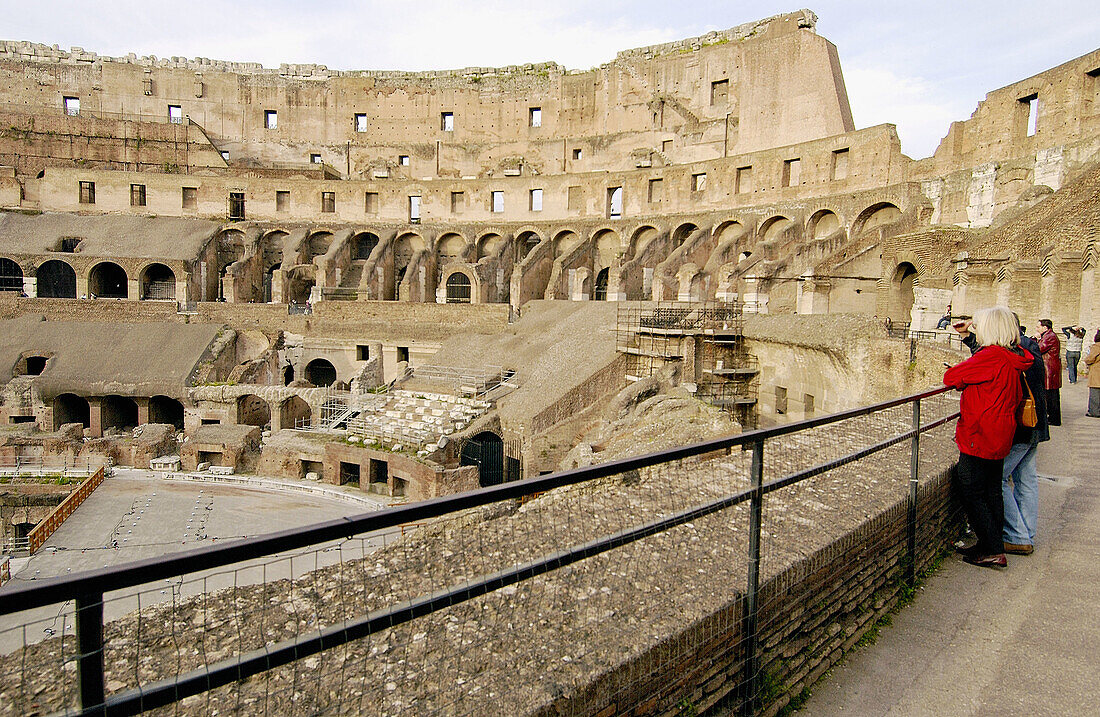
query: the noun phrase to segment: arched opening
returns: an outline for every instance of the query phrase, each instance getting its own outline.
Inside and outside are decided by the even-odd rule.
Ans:
[[[744,226],[739,221],[726,221],[719,225],[714,233],[715,246],[720,246],[724,243],[736,240],[742,237],[745,232]]]
[[[23,273],[21,267],[13,260],[6,258],[0,258],[0,292],[22,292],[23,288]]]
[[[401,236],[395,241],[393,251],[394,279],[394,289],[392,299],[398,299],[398,288],[403,280],[408,267],[416,253],[423,250],[425,245],[423,238],[413,232]]]
[[[283,245],[288,233],[280,230],[272,230],[261,239],[261,246],[263,265],[263,284],[261,301],[265,303],[271,302],[273,298],[273,274],[281,265],[283,261]]]
[[[321,358],[316,358],[309,362],[305,369],[305,377],[308,382],[315,386],[322,387],[326,387],[331,385],[337,381],[337,373],[333,364],[328,360]]]
[[[609,268],[605,267],[597,273],[593,289],[592,299],[598,301],[607,301],[607,295],[609,272]]]
[[[264,428],[270,426],[271,418],[270,406],[265,400],[253,394],[247,394],[237,398],[237,423],[241,425],[249,425]]]
[[[778,242],[784,232],[788,230],[792,224],[791,220],[784,216],[773,216],[765,221],[760,228],[759,238],[761,242],[775,243]]]
[[[294,369],[292,365],[286,365],[283,370],[283,378],[284,386],[289,386],[294,380]]]
[[[483,487],[499,484],[503,481],[503,443],[501,438],[492,432],[485,431],[479,433],[467,440],[462,449],[460,459],[460,465],[468,465],[477,466],[479,471],[479,484]]]
[[[554,253],[555,257],[561,256],[570,252],[581,243],[581,237],[573,231],[567,230],[559,233],[554,240]]]
[[[164,264],[156,263],[148,265],[143,271],[140,280],[141,288],[141,299],[146,300],[174,300],[176,288],[174,272]]]
[[[478,242],[477,256],[479,260],[483,258],[496,255],[500,248],[503,242],[503,238],[498,234],[490,233],[481,237]]]
[[[92,269],[89,275],[89,293],[99,298],[124,299],[128,298],[128,282],[126,273],[119,265],[112,262],[101,262]]]
[[[90,410],[88,401],[84,398],[70,393],[63,393],[54,398],[53,405],[53,430],[59,430],[64,424],[79,423],[87,429],[90,425]]]
[[[452,274],[447,278],[446,285],[446,303],[471,303],[471,283],[469,277],[460,271]]]
[[[40,265],[36,273],[37,279],[37,296],[45,298],[76,298],[76,272],[68,263],[58,260],[49,260]]]
[[[692,277],[689,288],[689,297],[691,301],[702,301],[706,300],[706,277],[701,271]]]
[[[149,422],[151,423],[171,425],[178,429],[182,430],[184,426],[184,407],[181,402],[169,396],[157,395],[150,398],[149,405]]]
[[[686,222],[677,227],[674,231],[672,237],[673,242],[672,247],[674,249],[678,248],[699,228],[694,223]]]
[[[857,237],[868,231],[896,221],[901,217],[901,210],[894,204],[887,202],[882,202],[873,205],[864,210],[857,218],[853,225],[852,237]]]
[[[744,251],[738,255],[738,263],[744,261],[752,256],[752,252]]]
[[[523,233],[516,239],[517,263],[523,261],[530,253],[541,242],[541,238],[534,232],[529,231]]]
[[[916,268],[910,262],[902,262],[896,268],[891,286],[893,297],[891,304],[890,317],[892,321],[903,322],[909,322],[914,299],[914,287],[918,274]]]
[[[643,252],[648,244],[658,237],[660,233],[655,227],[649,226],[643,226],[635,230],[631,237],[630,244],[630,248],[628,254],[631,258],[636,257]]]
[[[283,428],[302,428],[310,426],[312,422],[312,412],[308,402],[297,396],[292,396],[282,403],[279,409],[280,413],[280,426]]]
[[[841,226],[839,218],[835,213],[830,210],[824,209],[818,211],[813,214],[807,224],[807,234],[814,239],[824,239],[836,232]]]
[[[466,242],[460,235],[453,233],[449,233],[442,236],[437,243],[436,249],[437,263],[440,270],[449,263],[461,261],[466,248]]]
[[[595,269],[599,269],[618,265],[622,251],[620,234],[613,230],[605,230],[595,234]]]
[[[319,231],[310,235],[306,245],[307,257],[304,258],[307,262],[311,261],[318,256],[324,256],[328,251],[332,243],[334,235],[330,232],[324,231]]]
[[[104,432],[114,429],[120,432],[130,431],[138,425],[138,409],[136,401],[132,398],[114,395],[109,395],[102,398],[101,403],[101,425]]]
[[[379,242],[378,236],[370,232],[362,232],[353,236],[352,247],[352,260],[367,260]]]
[[[287,277],[287,290],[290,303],[300,304],[304,304],[308,302],[310,298],[312,290],[315,284],[315,279],[313,275],[314,268],[311,266],[297,266],[290,271]]]
[[[41,375],[50,357],[43,355],[29,355],[22,358],[17,362],[13,371],[13,375],[28,375],[32,376]]]
[[[217,263],[218,277],[217,298],[224,298],[224,289],[222,281],[227,275],[229,266],[244,258],[247,239],[242,231],[234,229],[227,229],[219,235],[217,243]]]

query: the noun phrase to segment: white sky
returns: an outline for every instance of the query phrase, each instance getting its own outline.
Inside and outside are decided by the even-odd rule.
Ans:
[[[201,56],[227,60],[259,62],[270,68],[283,63],[319,63],[334,69],[438,69],[515,64],[552,60],[571,68],[588,68],[611,60],[618,50],[693,36],[799,8],[770,1],[568,0],[447,0],[236,0],[228,3],[211,0],[57,0],[0,0],[0,38],[80,47],[106,55]],[[917,159],[931,154],[953,120],[966,119],[989,91],[1100,48],[1100,19],[1095,0],[1035,1],[920,0],[903,3],[821,0],[810,6],[819,15],[818,32],[837,45],[857,128],[891,121],[897,125],[905,153]]]

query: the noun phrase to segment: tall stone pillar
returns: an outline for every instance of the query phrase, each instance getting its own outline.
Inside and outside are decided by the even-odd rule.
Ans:
[[[87,430],[89,437],[96,438],[102,437],[103,433],[102,426],[102,397],[88,397],[89,411],[89,426]]]

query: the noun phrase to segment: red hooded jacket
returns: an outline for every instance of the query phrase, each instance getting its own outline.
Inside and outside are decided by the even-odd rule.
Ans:
[[[1017,424],[1017,410],[1022,398],[1020,374],[1031,365],[1033,358],[1029,353],[1025,356],[1000,346],[993,345],[981,348],[970,358],[948,369],[944,376],[944,385],[963,390],[960,405],[961,415],[956,427],[955,437],[956,443],[962,453],[985,459],[1003,459],[1010,451]]]

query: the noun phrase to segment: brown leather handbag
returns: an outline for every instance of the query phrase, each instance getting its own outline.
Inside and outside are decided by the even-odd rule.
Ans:
[[[1025,378],[1021,374],[1022,382],[1027,394],[1020,405],[1018,413],[1018,422],[1022,425],[1029,428],[1034,428],[1038,422],[1038,416],[1034,396]]]

